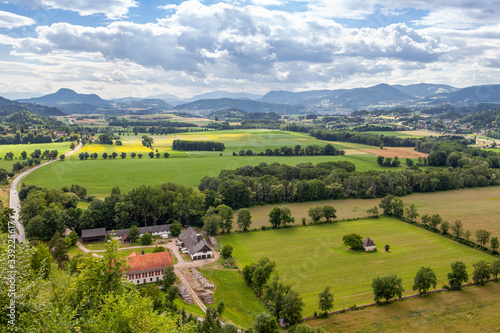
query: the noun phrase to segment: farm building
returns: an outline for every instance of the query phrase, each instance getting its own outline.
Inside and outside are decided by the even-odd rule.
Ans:
[[[194,228],[189,227],[180,234],[179,239],[182,243],[182,246],[185,247],[192,260],[213,258],[213,254],[212,250],[208,245],[201,235],[198,234]]]
[[[54,135],[58,138],[58,137],[63,136],[68,136],[67,132],[63,131],[54,131],[53,134]]]
[[[88,229],[82,230],[82,242],[86,243],[89,242],[96,242],[103,241],[105,240],[106,232],[106,228],[96,228],[94,229]]]
[[[374,242],[368,237],[362,242],[362,245],[365,251],[374,251],[376,248],[376,246]]]
[[[136,284],[143,284],[163,280],[164,271],[169,266],[173,265],[172,257],[168,251],[156,253],[138,255],[135,251],[128,256],[128,266],[126,269],[125,275],[127,280]]]
[[[159,236],[166,235],[170,237],[171,236],[170,229],[171,224],[167,224],[165,225],[160,225],[144,227],[139,227],[140,237],[142,237],[145,233],[149,232],[153,236]],[[130,229],[120,229],[116,230],[111,230],[106,232],[114,239],[125,241],[125,236],[128,236],[129,230]]]

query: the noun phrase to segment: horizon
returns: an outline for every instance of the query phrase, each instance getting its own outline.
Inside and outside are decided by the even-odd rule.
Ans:
[[[182,99],[216,90],[263,95],[272,90],[297,91],[346,89],[373,86],[382,82],[392,85],[409,85],[418,82],[449,85],[457,88],[490,84],[500,72],[500,25],[497,21],[500,5],[484,1],[423,3],[415,0],[394,3],[390,0],[350,1],[304,0],[249,0],[233,1],[205,0],[136,2],[132,0],[105,0],[97,3],[86,0],[70,4],[61,0],[7,0],[0,3],[0,70],[4,77],[0,85],[0,94],[18,99],[45,95],[64,87],[85,94],[95,93],[106,99],[129,97],[143,98],[161,94],[172,94]]]

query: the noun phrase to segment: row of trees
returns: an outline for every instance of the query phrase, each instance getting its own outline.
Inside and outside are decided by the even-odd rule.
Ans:
[[[381,166],[390,167],[398,167],[402,164],[401,163],[396,155],[393,160],[391,157],[387,157],[379,156],[377,158],[377,164]]]
[[[58,150],[44,150],[43,153],[40,149],[36,149],[36,150],[29,154],[29,156],[33,159],[54,159],[58,157]],[[15,157],[14,153],[12,151],[5,153],[4,159],[7,160],[11,160]],[[28,156],[28,154],[25,150],[20,153],[20,158],[24,160],[26,160]]]
[[[126,152],[122,152],[119,154],[116,152],[109,153],[105,152],[100,156],[104,159],[115,159],[119,156],[120,158],[124,159],[128,156]],[[80,160],[87,160],[88,158],[92,159],[96,159],[99,157],[98,153],[93,153],[83,152],[78,154],[78,156]],[[147,154],[150,158],[159,158],[162,156],[167,159],[170,155],[169,153],[165,152],[162,154],[158,152],[156,152],[156,153],[152,151]],[[144,155],[141,153],[136,154],[135,152],[131,152],[130,157],[134,158],[137,156],[140,160]]]
[[[224,151],[225,147],[224,143],[219,142],[207,141],[200,141],[178,140],[174,140],[172,146],[172,150],[191,151]]]
[[[354,164],[344,161],[338,162],[325,162],[314,165],[310,163],[303,163],[293,166],[276,163],[262,163],[257,166],[246,166],[233,170],[224,170],[216,177],[206,177],[200,181],[198,188],[206,194],[208,205],[212,205],[215,199],[235,209],[255,205],[288,202],[299,202],[321,200],[351,198],[368,198],[383,197],[389,194],[401,196],[417,192],[429,192],[494,185],[498,184],[500,177],[500,172],[485,165],[476,165],[465,168],[428,170],[410,169],[399,172],[372,171],[356,172]]]
[[[301,147],[300,145],[297,145],[293,148],[286,146],[272,150],[268,148],[263,152],[259,153],[255,153],[250,149],[246,150],[240,150],[237,155],[236,152],[233,152],[233,156],[239,155],[240,156],[251,156],[255,155],[268,156],[291,156],[314,155],[328,155],[333,156],[344,155],[346,151],[335,148],[332,144],[328,144],[323,147],[316,145],[309,145],[305,147]]]

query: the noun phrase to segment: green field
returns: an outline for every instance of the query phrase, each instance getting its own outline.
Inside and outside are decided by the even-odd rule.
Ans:
[[[381,218],[349,222],[246,233],[229,234],[219,237],[220,244],[234,246],[233,256],[240,268],[265,256],[276,262],[278,271],[283,279],[302,295],[306,306],[304,316],[310,315],[317,309],[318,293],[329,285],[335,294],[334,309],[341,309],[373,302],[371,283],[373,278],[393,274],[402,277],[406,296],[414,293],[411,289],[415,273],[422,266],[432,267],[438,278],[438,287],[447,282],[446,275],[452,262],[459,260],[466,262],[470,270],[472,263],[482,259],[491,260],[490,256],[415,226],[390,218]],[[352,251],[345,248],[342,242],[342,236],[352,232],[360,234],[363,238],[370,237],[377,245],[379,252],[369,253]],[[383,251],[384,244],[390,244],[391,252]]]
[[[238,271],[234,270],[216,269],[200,269],[206,278],[215,283],[217,288],[214,294],[214,298],[217,303],[223,300],[225,305],[225,309],[223,316],[238,326],[248,328],[252,326],[255,317],[262,312],[269,313],[262,301],[256,297],[252,289],[245,282]]]
[[[438,332],[446,333],[451,332],[497,332],[500,324],[500,316],[498,316],[498,296],[500,292],[500,283],[489,283],[484,286],[466,288],[459,292],[448,292],[394,303],[331,316],[326,319],[310,321],[306,323],[314,328],[322,327],[331,332]]]
[[[39,149],[43,152],[45,150],[58,150],[59,155],[66,152],[70,151],[70,142],[59,142],[57,143],[29,144],[9,145],[0,145],[0,167],[8,171],[12,171],[12,165],[17,162],[22,162],[21,156],[21,152],[25,150],[28,156],[37,149]],[[14,160],[5,160],[5,154],[9,152],[14,152]]]

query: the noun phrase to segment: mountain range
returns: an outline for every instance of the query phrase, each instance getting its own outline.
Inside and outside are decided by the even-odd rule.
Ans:
[[[59,110],[43,109],[37,110],[46,114],[55,113],[77,114],[149,112],[154,113],[174,110],[193,113],[199,115],[206,115],[218,110],[234,108],[248,112],[273,112],[282,114],[325,113],[349,113],[356,110],[364,109],[368,110],[398,107],[426,108],[446,104],[451,104],[457,106],[472,106],[482,103],[500,103],[500,85],[472,86],[460,89],[449,85],[420,83],[411,85],[397,85],[379,84],[371,87],[347,89],[321,90],[314,90],[298,92],[284,91],[271,91],[263,96],[245,93],[234,93],[223,91],[215,91],[183,99],[171,94],[166,94],[151,96],[147,98],[127,97],[111,100],[105,100],[95,94],[81,94],[69,89],[61,89],[54,93],[39,97],[19,100],[3,107],[18,108],[22,105],[33,106],[57,108]]]

